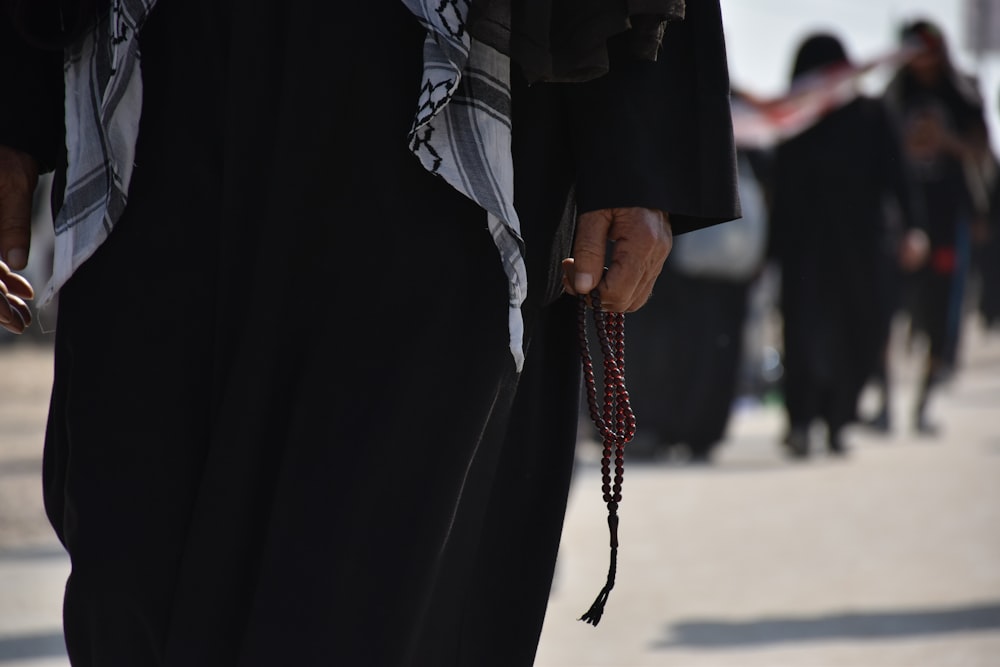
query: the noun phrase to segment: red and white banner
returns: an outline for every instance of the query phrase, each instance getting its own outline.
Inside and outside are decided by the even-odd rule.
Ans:
[[[767,148],[796,135],[812,126],[828,113],[848,103],[859,94],[859,78],[879,67],[889,65],[897,66],[913,57],[918,48],[908,46],[861,64],[839,63],[796,78],[788,93],[777,98],[761,99],[742,91],[733,95],[732,108],[735,141],[739,148]]]

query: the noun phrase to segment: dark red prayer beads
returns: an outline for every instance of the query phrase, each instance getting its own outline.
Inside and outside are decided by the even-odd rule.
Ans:
[[[625,445],[634,437],[636,425],[624,379],[624,314],[602,311],[599,294],[596,290],[590,294],[590,305],[603,359],[603,404],[598,407],[596,381],[587,332],[587,298],[580,296],[578,315],[578,333],[586,395],[590,416],[603,440],[603,448],[601,468],[603,498],[607,505],[611,552],[611,562],[606,584],[591,607],[580,619],[596,626],[600,620],[609,594],[614,585],[616,573],[618,540],[618,507],[622,497]],[[614,458],[614,476],[611,475],[611,459]]]

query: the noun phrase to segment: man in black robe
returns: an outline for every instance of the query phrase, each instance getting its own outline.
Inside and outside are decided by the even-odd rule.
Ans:
[[[141,30],[143,110],[127,207],[111,234],[60,290],[54,386],[45,448],[44,487],[48,516],[73,561],[65,602],[66,641],[74,665],[527,665],[532,662],[546,605],[572,469],[579,376],[573,300],[562,296],[561,258],[580,253],[580,238],[615,239],[619,254],[599,287],[608,306],[625,311],[644,302],[672,232],[677,232],[737,215],[725,60],[718,3],[692,3],[683,22],[668,25],[658,61],[613,61],[610,73],[588,83],[531,85],[513,71],[515,201],[522,223],[530,289],[523,307],[525,364],[517,374],[509,350],[506,280],[480,208],[422,169],[406,142],[419,89],[424,30],[402,3],[206,2],[162,0]],[[0,140],[22,173],[59,164],[60,62],[12,38],[3,40],[4,71],[33,69],[0,116]],[[20,225],[4,223],[0,252],[19,269]],[[15,329],[24,312],[14,287],[0,308]],[[582,227],[564,213],[573,184]]]

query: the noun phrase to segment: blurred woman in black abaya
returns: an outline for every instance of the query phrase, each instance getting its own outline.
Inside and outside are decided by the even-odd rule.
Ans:
[[[792,457],[808,456],[810,426],[819,419],[827,426],[827,449],[835,455],[845,451],[841,430],[856,418],[857,399],[868,373],[876,365],[888,325],[887,308],[889,284],[882,248],[887,234],[883,202],[887,196],[897,200],[907,225],[913,225],[915,213],[901,148],[883,103],[860,95],[822,118],[818,123],[777,147],[774,162],[770,252],[781,266],[781,307],[784,331],[785,375],[784,389],[789,429],[785,442]],[[815,34],[804,41],[797,52],[791,82],[849,62],[841,41],[829,34]]]

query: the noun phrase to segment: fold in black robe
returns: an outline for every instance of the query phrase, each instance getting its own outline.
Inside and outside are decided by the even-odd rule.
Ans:
[[[583,208],[644,204],[675,212],[678,231],[736,215],[726,69],[718,5],[698,2],[684,23],[670,26],[665,47],[678,53],[657,63],[627,63],[594,84],[528,86],[514,76],[516,196],[527,244],[526,368],[518,379],[507,346],[506,281],[481,210],[422,169],[405,144],[421,79],[422,30],[398,0],[357,3],[163,0],[141,34],[144,110],[128,207],[111,236],[60,292],[56,371],[45,450],[44,489],[49,518],[73,560],[65,601],[65,631],[73,665],[218,667],[292,665],[529,665],[533,660],[551,580],[572,469],[579,378],[573,300],[559,297],[557,259],[568,254],[572,228],[560,223],[569,189],[575,181]],[[0,118],[0,141],[27,119]],[[595,515],[595,544],[602,543],[603,518]],[[582,611],[595,591],[579,590]]]

